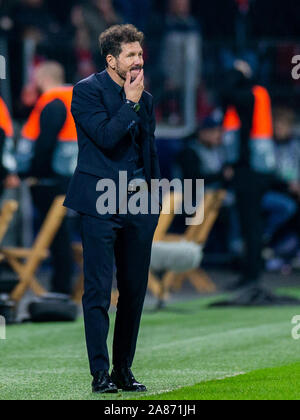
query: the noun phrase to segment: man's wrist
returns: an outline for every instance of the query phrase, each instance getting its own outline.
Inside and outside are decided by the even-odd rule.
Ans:
[[[138,112],[140,109],[140,104],[138,102],[134,102],[128,99],[126,99],[126,104],[127,104],[136,112]]]

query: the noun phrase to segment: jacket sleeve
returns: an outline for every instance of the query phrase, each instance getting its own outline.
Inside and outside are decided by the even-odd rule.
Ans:
[[[48,104],[41,113],[40,122],[40,134],[36,142],[35,149],[30,171],[31,176],[41,177],[44,176],[48,176],[51,170],[49,167],[49,162],[51,162],[55,147],[57,143],[57,137],[65,122],[67,113],[64,103],[58,99],[56,99]]]
[[[154,176],[155,179],[161,179],[161,174],[158,155],[157,150],[155,135],[156,124],[154,106],[153,98],[151,98],[152,103],[151,101],[150,122],[150,143],[151,163],[152,169]]]
[[[110,118],[98,90],[94,89],[87,83],[79,83],[74,87],[71,111],[75,121],[81,129],[85,132],[87,136],[101,148],[107,150],[112,150],[122,139],[129,131],[132,126],[139,123],[140,119],[136,112],[127,104],[123,104],[114,116]]]

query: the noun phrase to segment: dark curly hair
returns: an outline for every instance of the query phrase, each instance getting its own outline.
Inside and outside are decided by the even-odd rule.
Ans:
[[[101,54],[106,58],[110,54],[117,58],[121,54],[122,50],[122,44],[138,42],[143,46],[144,38],[144,34],[138,30],[135,26],[130,24],[124,25],[115,25],[109,28],[101,34],[99,38]]]

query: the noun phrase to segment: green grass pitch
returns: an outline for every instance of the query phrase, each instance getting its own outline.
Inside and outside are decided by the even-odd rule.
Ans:
[[[121,393],[113,395],[92,395],[91,390],[82,319],[73,324],[27,324],[7,327],[7,340],[0,340],[0,400],[63,399],[77,400],[94,399],[113,399],[117,400],[132,399],[215,399],[300,399],[300,341],[293,340],[291,333],[292,327],[291,320],[296,315],[300,315],[300,307],[207,309],[208,299],[196,299],[189,302],[173,304],[166,310],[159,312],[144,311],[133,371],[138,379],[147,385],[148,393],[141,394]],[[111,349],[112,337],[111,330],[108,343]],[[293,290],[293,295],[300,295],[300,290]],[[111,327],[115,315],[111,314]]]
[[[220,380],[213,380],[180,389],[166,393],[158,394],[155,400],[250,400],[300,400],[300,394],[299,386],[300,382],[300,363],[296,363],[291,365],[278,368],[272,368],[259,370],[246,374]],[[153,397],[149,396],[142,399],[153,399]]]

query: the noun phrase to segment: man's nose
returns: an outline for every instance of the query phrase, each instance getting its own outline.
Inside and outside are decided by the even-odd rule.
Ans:
[[[135,65],[142,66],[144,62],[143,58],[139,57],[138,56],[135,60]]]

